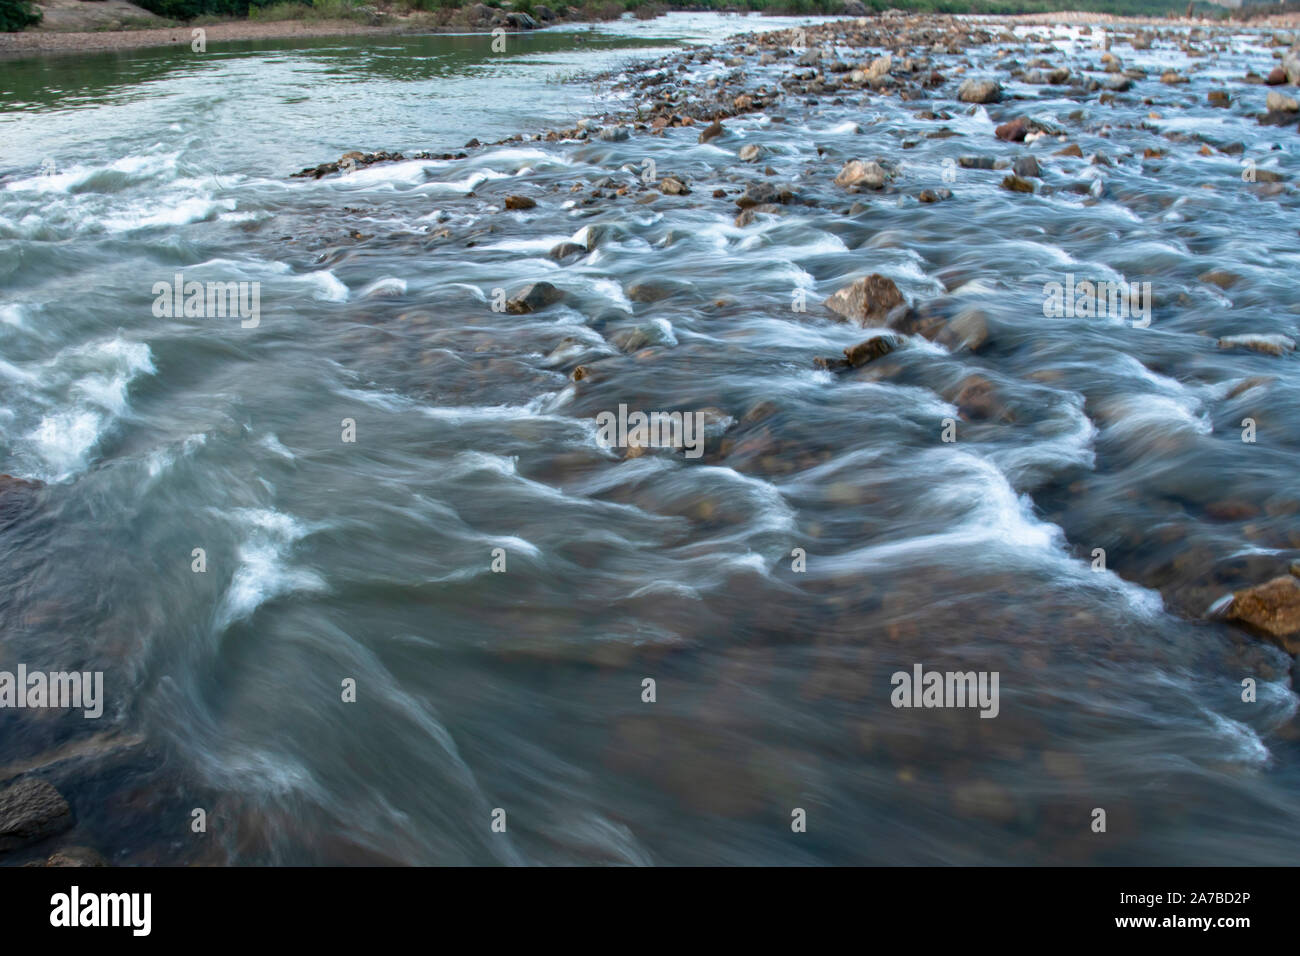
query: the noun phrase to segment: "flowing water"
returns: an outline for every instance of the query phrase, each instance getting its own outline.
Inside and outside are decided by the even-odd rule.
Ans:
[[[1289,655],[1207,614],[1223,595],[1274,576],[1300,553],[1300,390],[1295,355],[1218,347],[1227,335],[1296,336],[1296,193],[1243,179],[1243,165],[1295,174],[1296,132],[1257,124],[1245,91],[1230,110],[1205,105],[1212,84],[1273,65],[1265,36],[1239,34],[1199,61],[1169,43],[1114,52],[1153,73],[1113,104],[1013,82],[1028,111],[1111,164],[1056,156],[1056,137],[1012,147],[991,135],[1000,109],[957,105],[951,83],[920,103],[872,94],[796,98],[734,119],[708,144],[690,127],[620,140],[521,141],[306,180],[288,174],[354,149],[446,152],[638,105],[636,85],[670,49],[785,22],[679,15],[511,37],[503,55],[483,36],[263,42],[211,49],[0,62],[0,472],[42,483],[0,515],[0,666],[104,671],[104,717],[0,709],[0,778],[38,771],[66,793],[79,819],[72,837],[121,863],[1296,863],[1300,761]],[[990,334],[977,353],[910,336],[904,348],[846,375],[813,367],[867,336],[821,308],[823,298],[870,271],[889,275],[925,315],[980,310]],[[711,410],[704,455],[603,448],[595,417],[622,404],[633,410]],[[1000,713],[891,707],[891,674],[914,667],[1000,674]],[[1151,282],[1151,321],[1044,315],[1044,285],[1076,279]],[[183,280],[260,283],[260,318],[157,316],[155,284]],[[1004,172],[955,166],[958,156],[1039,156],[1046,188],[1031,197],[998,188]],[[829,182],[847,159],[877,157],[896,175],[890,192],[850,197]],[[799,200],[739,227],[733,198],[754,180],[789,183]],[[493,299],[542,279],[564,290],[564,301],[523,316],[493,310]],[[1075,30],[1048,30],[1055,60],[1096,72],[1098,55]],[[689,196],[661,196],[641,183],[646,161],[693,184]],[[934,57],[940,69],[999,62],[992,47]],[[694,88],[733,72],[720,58],[689,62]],[[774,86],[790,65],[749,63],[745,83]],[[574,78],[627,66],[623,88]],[[1193,78],[1177,87],[1156,79],[1171,64]],[[568,239],[584,248],[559,262],[547,253]],[[736,159],[747,142],[765,147],[758,165]],[[951,200],[917,203],[923,188],[952,190]],[[527,211],[502,208],[511,193],[537,200]]]

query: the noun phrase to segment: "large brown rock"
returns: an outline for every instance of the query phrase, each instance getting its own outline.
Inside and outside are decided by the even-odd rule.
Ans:
[[[1227,619],[1239,621],[1266,635],[1292,654],[1300,652],[1300,579],[1290,575],[1283,575],[1257,586],[1235,592],[1232,603],[1226,614]]]
[[[71,810],[67,802],[51,784],[39,778],[27,776],[0,792],[0,852],[10,851],[39,841],[69,829],[73,823]]]
[[[507,301],[507,311],[513,314],[520,314],[534,312],[560,301],[564,298],[564,293],[549,282],[541,281],[529,285]]]
[[[886,172],[879,164],[873,161],[863,162],[856,159],[846,164],[835,178],[835,184],[844,188],[857,190],[861,188],[880,189],[884,186],[886,179]]]
[[[995,134],[998,139],[1010,142],[1019,142],[1024,140],[1029,130],[1028,123],[1024,117],[1018,117],[1012,120],[1000,125],[995,128]]]
[[[857,280],[836,292],[826,300],[826,307],[847,320],[853,321],[863,327],[883,324],[890,311],[896,307],[905,304],[906,300],[892,279],[879,274],[874,274]]]

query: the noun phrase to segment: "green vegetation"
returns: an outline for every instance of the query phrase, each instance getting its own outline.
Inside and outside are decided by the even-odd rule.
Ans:
[[[36,9],[26,0],[0,0],[0,32],[17,32],[40,21],[41,17],[40,11]]]
[[[191,20],[201,15],[233,17],[243,17],[248,15],[250,6],[249,0],[134,0],[141,6],[153,13],[169,19],[180,20]]]
[[[465,25],[465,11],[479,0],[135,0],[140,6],[170,21],[213,22],[244,17],[260,21],[336,19],[375,22],[375,9],[401,14],[425,13],[436,26]],[[925,13],[1014,15],[1074,10],[1114,15],[1159,16],[1184,13],[1187,0],[861,0],[872,13],[894,9]],[[671,10],[753,11],[774,15],[844,15],[844,0],[566,0],[553,0],[548,5],[557,10],[576,7],[582,20],[608,20],[630,13],[644,20]],[[41,13],[27,0],[0,0],[0,30],[14,32],[39,21]],[[484,0],[487,5],[536,15],[536,8],[547,0]],[[1198,16],[1226,17],[1230,10],[1197,0],[1194,4]]]
[[[256,21],[267,21],[335,19],[366,21],[367,16],[358,3],[348,0],[314,0],[310,3],[294,2],[275,2],[251,7],[248,13],[249,19]]]

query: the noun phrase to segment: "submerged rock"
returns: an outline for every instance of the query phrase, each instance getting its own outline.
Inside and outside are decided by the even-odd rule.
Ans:
[[[737,206],[743,209],[766,205],[786,204],[793,200],[794,194],[788,185],[775,185],[765,182],[749,183],[743,195],[735,200]]]
[[[548,254],[549,257],[558,261],[562,261],[572,256],[585,254],[589,251],[586,246],[575,242],[566,240],[552,247]]]
[[[1276,380],[1269,376],[1253,376],[1242,380],[1233,385],[1225,395],[1225,400],[1231,400],[1236,398],[1248,391],[1254,388],[1265,386],[1272,383]]]
[[[15,493],[31,492],[41,487],[41,483],[23,479],[7,474],[0,474],[0,496]]]
[[[950,320],[938,335],[938,342],[954,352],[964,349],[977,353],[988,344],[989,332],[987,320],[983,312],[974,308],[968,308]]]
[[[703,144],[723,135],[725,130],[721,122],[715,121],[699,133],[698,141]]]
[[[676,295],[689,293],[691,289],[690,284],[666,278],[652,276],[633,280],[625,287],[625,294],[630,301],[645,303],[655,303]]]
[[[814,367],[821,370],[836,372],[847,371],[850,367],[848,361],[840,358],[820,357],[816,357],[813,361]]]
[[[1218,347],[1222,349],[1247,349],[1275,356],[1282,356],[1287,352],[1295,350],[1296,345],[1295,341],[1283,335],[1244,334],[1223,337],[1218,340]]]
[[[0,522],[7,522],[16,518],[22,514],[31,498],[32,494],[43,486],[39,483],[25,480],[6,474],[0,474]]]
[[[1240,277],[1234,273],[1221,269],[1213,269],[1198,275],[1198,280],[1204,282],[1215,285],[1225,290],[1231,287],[1240,281]]]
[[[1297,112],[1289,110],[1270,110],[1259,116],[1259,121],[1260,125],[1271,126],[1288,126],[1296,123],[1298,116]]]
[[[844,349],[844,355],[849,365],[853,367],[859,367],[896,350],[901,344],[901,340],[891,334],[878,334],[862,342]]]
[[[77,846],[69,846],[56,851],[45,861],[44,866],[49,867],[106,867],[110,865],[102,855],[92,848]]]
[[[973,374],[960,381],[949,395],[949,400],[958,407],[959,414],[964,420],[971,421],[996,420],[1013,421],[1015,417],[1006,406],[997,387],[988,379],[981,375]]]

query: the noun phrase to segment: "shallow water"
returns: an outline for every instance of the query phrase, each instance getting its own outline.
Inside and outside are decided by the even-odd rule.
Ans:
[[[47,483],[0,532],[0,667],[103,669],[109,704],[102,720],[0,710],[0,768],[39,768],[70,797],[78,838],[121,863],[1296,863],[1298,755],[1289,655],[1206,614],[1219,597],[1282,572],[1300,552],[1296,357],[1217,347],[1223,335],[1295,335],[1296,193],[1242,181],[1243,160],[1294,175],[1296,131],[1257,125],[1248,86],[1231,110],[1204,105],[1213,81],[1271,67],[1271,48],[1243,33],[1180,87],[1160,84],[1158,67],[1192,65],[1171,42],[1117,55],[1155,72],[1110,107],[1048,86],[1008,85],[1034,102],[966,110],[950,82],[920,102],[863,92],[802,99],[727,121],[727,135],[704,145],[691,127],[616,141],[519,142],[304,181],[288,174],[356,148],[443,152],[638,104],[636,89],[562,80],[635,62],[627,78],[641,78],[669,48],[784,22],[679,15],[511,38],[501,57],[486,36],[307,41],[0,64],[0,471]],[[888,274],[925,316],[982,310],[990,342],[974,354],[911,336],[900,350],[845,376],[813,368],[868,334],[831,318],[821,300],[867,272]],[[618,409],[716,410],[702,458],[656,450],[630,459],[598,443],[596,415]],[[914,666],[1000,673],[1000,714],[890,707],[891,674]],[[1152,282],[1151,322],[1043,315],[1044,285],[1067,277]],[[260,282],[261,320],[156,317],[154,283],[185,280]],[[991,135],[1008,110],[1042,117],[1112,165],[1059,156],[1056,137],[1016,147]],[[1046,189],[1031,197],[997,188],[1005,172],[954,167],[958,156],[1039,156]],[[733,200],[749,181],[789,183],[797,202],[740,228]],[[890,192],[849,196],[830,182],[848,158],[879,158],[896,174]],[[564,289],[565,301],[528,316],[493,311],[493,296],[540,279]],[[1099,50],[1062,28],[1049,58],[1095,72]],[[639,204],[647,160],[694,191]],[[973,412],[957,393],[974,373],[994,390],[992,413]],[[1244,145],[1240,157],[1163,136],[1173,130]],[[789,63],[746,67],[749,86],[778,83]],[[695,85],[731,71],[717,58],[689,66]],[[590,238],[594,250],[557,262],[549,249]],[[1239,277],[1227,290],[1197,278],[1213,268]],[[1003,59],[989,49],[968,52],[976,73]],[[753,141],[768,151],[757,166],[736,158]],[[208,810],[208,834],[190,832],[192,808]],[[504,211],[510,194],[536,199],[536,209]],[[946,202],[917,203],[924,188],[952,190]],[[807,810],[808,832],[791,833],[792,808]],[[1244,677],[1258,680],[1258,702],[1240,701]],[[1107,809],[1108,833],[1090,832],[1096,807]],[[493,808],[507,811],[507,833],[491,832]],[[948,74],[964,56],[935,56]],[[1229,397],[1250,376],[1270,380]]]

